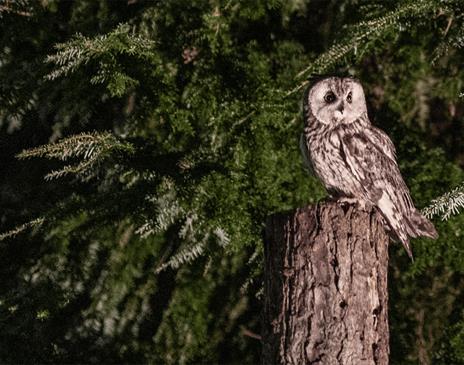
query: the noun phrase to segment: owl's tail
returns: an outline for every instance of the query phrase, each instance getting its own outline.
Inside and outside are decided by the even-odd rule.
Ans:
[[[438,234],[432,222],[431,222],[420,213],[417,209],[413,208],[409,217],[405,219],[405,232],[401,230],[395,232],[398,238],[402,243],[407,252],[409,257],[413,260],[412,252],[409,241],[409,237],[413,237],[413,238],[422,236],[427,237],[434,239],[438,238]]]
[[[409,223],[410,229],[409,235],[413,237],[417,237],[422,236],[428,237],[434,239],[438,238],[438,234],[433,224],[418,211],[419,210],[414,209],[411,214]]]
[[[391,228],[390,233],[393,239],[398,240],[402,243],[410,258],[413,260],[413,256],[410,244],[410,237],[414,238],[424,236],[434,239],[438,238],[438,234],[433,224],[417,210],[414,207],[409,217],[405,217],[401,220],[397,221],[391,220],[389,224]]]
[[[392,226],[392,230],[391,234],[393,238],[399,240],[403,245],[407,252],[409,257],[413,260],[411,246],[409,242],[409,238],[424,237],[434,238],[438,238],[438,234],[432,222],[431,222],[420,213],[417,209],[413,208],[410,212],[410,216],[405,218],[401,221],[397,222],[398,226]]]
[[[423,236],[435,239],[438,235],[433,224],[418,211],[412,204],[412,201],[407,204],[403,201],[405,200],[398,199],[398,195],[389,194],[388,191],[384,191],[378,201],[377,205],[390,228],[390,234],[392,238],[400,241],[403,245],[412,260],[412,251],[410,246],[409,237],[413,238]],[[397,205],[401,209],[394,209]]]

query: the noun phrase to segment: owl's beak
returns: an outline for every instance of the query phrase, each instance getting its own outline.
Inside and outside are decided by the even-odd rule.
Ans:
[[[334,113],[334,118],[336,122],[340,122],[344,117],[343,113],[344,111],[344,105],[343,101],[341,101]]]
[[[337,110],[334,113],[334,119],[338,122],[339,122],[343,119],[344,119],[343,111]]]

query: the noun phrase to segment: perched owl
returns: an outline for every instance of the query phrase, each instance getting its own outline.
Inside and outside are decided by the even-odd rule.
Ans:
[[[371,124],[368,118],[364,92],[359,80],[349,77],[328,77],[315,82],[307,91],[304,98],[304,131],[300,144],[305,160],[320,179],[330,194],[337,199],[354,200],[369,204],[378,208],[385,220],[392,237],[401,241],[411,258],[412,254],[409,243],[409,237],[424,236],[437,239],[437,233],[432,223],[428,220],[414,207],[409,190],[402,177],[396,161],[395,148],[392,142],[385,133]]]

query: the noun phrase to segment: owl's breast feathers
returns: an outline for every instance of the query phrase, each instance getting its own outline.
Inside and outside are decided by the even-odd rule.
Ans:
[[[396,152],[393,144],[386,134],[369,123],[366,115],[349,124],[341,124],[335,127],[325,126],[305,128],[305,135],[310,159],[316,174],[321,180],[329,191],[334,191],[341,195],[364,200],[377,207],[385,219],[394,237],[402,242],[411,257],[409,237],[425,236],[434,238],[438,236],[433,224],[429,221],[414,207],[409,190],[402,177],[396,161]]]

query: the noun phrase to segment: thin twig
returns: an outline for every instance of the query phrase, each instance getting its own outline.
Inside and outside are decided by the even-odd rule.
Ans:
[[[446,36],[450,28],[453,21],[453,16],[451,16],[448,20],[448,22],[446,28],[444,32],[444,36]]]
[[[261,336],[249,330],[243,326],[240,327],[243,335],[246,336],[259,340],[263,339],[262,338]]]

